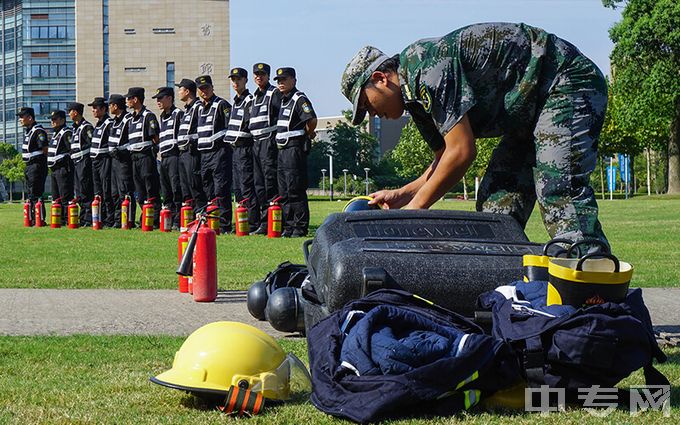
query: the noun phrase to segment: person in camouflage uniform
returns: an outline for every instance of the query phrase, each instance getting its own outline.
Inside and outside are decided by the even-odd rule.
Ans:
[[[390,58],[372,46],[363,47],[346,67],[341,84],[342,93],[353,103],[353,124],[361,123],[367,113],[385,118],[398,119],[406,109],[435,155],[435,160],[420,178],[399,189],[378,191],[372,195],[375,203],[381,203],[390,208],[428,208],[460,180],[476,156],[475,138],[501,137],[500,143],[493,153],[478,193],[477,211],[510,214],[524,227],[537,200],[546,227],[551,237],[565,237],[573,240],[596,238],[606,242],[598,217],[598,207],[588,179],[596,163],[598,138],[602,127],[607,104],[607,86],[601,71],[572,44],[540,29],[523,24],[489,23],[471,25],[454,31],[442,37],[420,40],[406,47],[401,54]]]

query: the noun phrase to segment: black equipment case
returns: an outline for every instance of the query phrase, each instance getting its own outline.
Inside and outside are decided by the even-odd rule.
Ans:
[[[347,303],[380,288],[398,288],[411,292],[463,315],[473,316],[478,295],[484,292],[520,279],[523,275],[522,258],[523,254],[541,254],[542,245],[529,242],[520,225],[511,216],[487,213],[435,210],[380,210],[331,214],[318,229],[314,239],[304,244],[305,259],[309,272],[309,278],[315,297],[308,296],[309,290],[302,290],[305,327],[309,328]]]

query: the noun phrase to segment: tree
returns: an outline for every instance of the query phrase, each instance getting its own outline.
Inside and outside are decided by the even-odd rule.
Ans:
[[[415,178],[421,175],[433,161],[434,155],[432,151],[422,137],[413,121],[409,120],[407,124],[402,130],[398,144],[391,152],[390,157],[395,163],[395,172],[401,177],[411,179]]]
[[[367,130],[367,120],[356,126],[349,124],[351,120],[351,111],[342,111],[348,122],[340,122],[333,127],[329,132],[330,143],[325,145],[326,153],[327,156],[332,148],[335,165],[340,169],[346,168],[353,174],[363,174],[363,168],[370,167],[375,163],[378,144],[378,140],[371,134]]]
[[[610,37],[615,44],[611,57],[614,85],[619,88],[615,95],[620,97],[620,120],[637,129],[634,133],[647,137],[651,135],[653,144],[665,139],[668,162],[668,193],[680,193],[680,77],[680,3],[676,0],[602,0],[606,7],[616,8],[625,5],[621,20],[610,29]]]
[[[0,164],[0,174],[10,182],[9,194],[11,202],[12,199],[12,183],[19,181],[23,181],[24,178],[25,164],[20,153],[11,145],[6,143],[0,143],[0,157],[4,158]]]

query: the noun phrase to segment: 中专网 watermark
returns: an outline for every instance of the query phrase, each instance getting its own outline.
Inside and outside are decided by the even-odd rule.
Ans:
[[[605,417],[621,406],[627,408],[632,416],[636,416],[645,411],[661,411],[664,417],[670,417],[670,398],[671,392],[670,385],[658,385],[632,386],[627,390],[602,387],[598,385],[579,389],[577,396],[583,409],[593,416]],[[566,410],[566,388],[554,388],[544,385],[539,388],[525,388],[525,412],[540,412],[542,416],[548,415],[552,412],[561,412]]]

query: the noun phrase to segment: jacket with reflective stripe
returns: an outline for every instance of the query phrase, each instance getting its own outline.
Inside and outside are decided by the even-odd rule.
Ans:
[[[175,154],[178,152],[177,143],[177,136],[182,119],[183,111],[173,105],[173,108],[167,116],[161,114],[159,123],[160,127],[159,146],[159,150],[162,156],[166,156],[171,154]]]
[[[141,152],[150,147],[154,144],[151,140],[145,140],[146,134],[146,125],[147,117],[153,113],[144,107],[137,116],[132,115],[130,120],[128,123],[128,128],[129,150],[135,152]]]
[[[87,121],[83,119],[77,126],[74,123],[73,136],[71,143],[71,148],[70,155],[74,162],[79,162],[84,158],[89,157],[91,146],[91,140],[93,133],[93,126]]]
[[[272,117],[272,100],[278,89],[272,86],[269,86],[262,97],[257,94],[262,92],[258,89],[253,97],[253,100],[250,113],[249,128],[251,134],[256,138],[267,137],[273,132],[277,130],[275,124],[276,116]]]
[[[215,146],[215,141],[222,145],[226,131],[228,116],[221,117],[226,113],[219,111],[228,109],[230,113],[231,106],[226,100],[214,95],[210,105],[206,110],[205,105],[201,103],[198,110],[198,150],[203,151],[212,150]]]
[[[277,123],[276,143],[280,147],[286,146],[291,139],[298,139],[306,135],[305,122],[297,123],[296,127],[302,126],[302,128],[291,128],[295,112],[295,106],[300,99],[306,99],[305,93],[298,91],[293,94],[290,100],[282,102]]]
[[[41,131],[43,133],[46,141],[47,135],[43,127],[39,124],[35,124],[32,128],[25,133],[24,138],[22,145],[22,159],[26,162],[35,157],[43,155],[42,149],[37,141]]]
[[[247,90],[241,95],[234,96],[234,101],[229,120],[225,140],[228,143],[238,146],[244,143],[252,140],[252,134],[248,131],[250,115],[250,108],[253,97]]]
[[[185,110],[180,125],[177,139],[178,141],[178,147],[183,150],[191,143],[196,143],[198,138],[197,131],[197,124],[198,120],[197,116],[200,105],[200,101],[195,98],[192,104],[185,106]]]
[[[94,128],[91,144],[90,153],[90,158],[96,158],[102,155],[107,155],[109,150],[109,127],[113,121],[107,114],[103,119],[101,119]]]
[[[72,136],[72,131],[68,126],[64,126],[56,133],[51,138],[48,148],[48,165],[51,169],[59,162],[69,157],[70,148],[68,139]]]
[[[109,128],[108,146],[110,152],[114,149],[123,150],[127,150],[129,146],[129,138],[126,130],[127,128],[128,122],[132,117],[131,113],[122,113],[122,118],[117,118],[121,115],[114,117]]]

